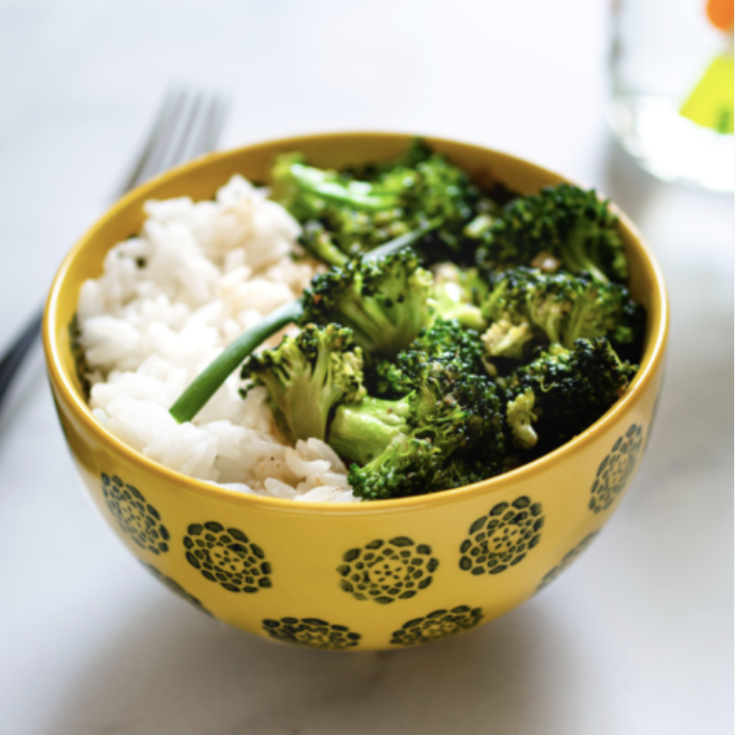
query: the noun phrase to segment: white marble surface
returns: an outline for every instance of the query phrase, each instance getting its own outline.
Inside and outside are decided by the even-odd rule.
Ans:
[[[0,271],[0,345],[37,303],[62,256],[120,179],[171,79],[214,85],[232,94],[234,104],[223,145],[230,146],[289,133],[343,129],[394,129],[447,135],[515,152],[600,187],[630,211],[658,254],[670,283],[673,319],[666,388],[646,460],[618,514],[578,564],[549,590],[509,615],[469,635],[418,650],[345,656],[281,647],[225,627],[187,607],[143,572],[91,510],[78,489],[55,417],[39,354],[29,364],[0,420],[0,630],[0,731],[9,735],[282,735],[498,733],[502,735],[723,735],[732,731],[733,237],[731,198],[663,185],[642,174],[609,142],[603,121],[606,4],[600,0],[502,2],[356,2],[112,0],[0,0],[0,193],[4,266]]]

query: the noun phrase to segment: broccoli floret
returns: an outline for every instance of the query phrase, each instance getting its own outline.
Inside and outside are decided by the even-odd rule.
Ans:
[[[471,329],[466,329],[455,319],[447,319],[439,316],[433,322],[431,326],[421,331],[411,346],[408,351],[410,360],[410,353],[422,353],[434,360],[444,364],[454,361],[459,361],[462,369],[468,374],[481,375],[486,375],[485,361],[482,340],[478,331]],[[400,364],[406,362],[400,354],[397,359]]]
[[[509,377],[502,381],[509,401],[506,410],[507,422],[516,446],[526,449],[533,447],[535,456],[540,456],[562,445],[589,427],[607,411],[624,393],[637,370],[637,366],[621,361],[606,338],[578,339],[570,350],[558,344],[552,345],[528,365],[520,367]]]
[[[440,317],[434,320],[430,327],[423,329],[408,349],[398,354],[394,360],[378,360],[370,364],[366,370],[370,391],[382,396],[401,396],[411,392],[412,383],[421,372],[426,358],[444,364],[459,361],[465,374],[488,376],[488,367],[485,361],[483,344],[479,332],[469,329],[463,329],[457,320],[447,320]]]
[[[431,273],[421,268],[416,254],[410,250],[404,250],[375,261],[353,260],[340,269],[334,269],[314,277],[310,287],[304,291],[302,323],[328,324],[334,322],[353,329],[355,342],[368,352],[384,357],[391,357],[409,346],[419,333],[432,320],[432,309],[429,302],[433,281]]]
[[[296,337],[286,336],[276,348],[249,357],[242,367],[241,378],[252,378],[253,384],[267,386],[272,409],[280,424],[292,440],[314,438],[326,440],[328,422],[335,407],[341,403],[360,401],[366,394],[363,384],[363,362],[361,349],[353,344],[351,330],[331,324],[323,328],[308,324]]]
[[[299,238],[299,242],[310,255],[331,266],[340,267],[344,266],[350,258],[344,253],[333,243],[331,235],[320,222],[313,220],[306,223]]]
[[[507,404],[506,415],[509,429],[512,433],[514,445],[525,449],[529,449],[535,446],[538,440],[538,436],[533,427],[533,422],[538,420],[538,416],[533,410],[535,403],[535,395],[533,389],[529,387],[522,392],[518,392]]]
[[[426,493],[444,488],[436,487],[436,479],[443,462],[442,449],[433,445],[429,441],[404,435],[392,441],[376,458],[362,468],[357,464],[352,464],[348,473],[348,480],[352,487],[354,495],[364,500],[378,500]]]
[[[534,339],[534,333],[528,321],[523,320],[518,324],[514,324],[508,317],[504,316],[495,321],[482,336],[482,341],[487,352],[492,357],[502,357],[522,361],[526,349],[526,345]]]
[[[435,491],[454,486],[459,477],[468,477],[470,467],[483,467],[483,478],[500,472],[505,451],[504,424],[502,405],[494,383],[485,377],[466,374],[460,360],[441,362],[417,351],[414,355],[410,384],[412,392],[397,401],[373,400],[338,407],[329,434],[329,445],[353,463],[348,478],[356,495],[366,499],[397,497]],[[461,462],[461,466],[450,468],[453,462]],[[363,467],[358,464],[371,457]]]
[[[546,254],[560,260],[565,269],[577,273],[587,272],[593,280],[604,283],[610,280],[624,282],[628,275],[628,264],[617,225],[619,219],[610,209],[607,201],[601,201],[594,190],[587,191],[567,184],[561,184],[555,187],[544,188],[540,193],[517,198],[506,205],[500,217],[489,223],[480,235],[483,242],[477,253],[479,264],[492,269],[509,265],[532,265],[540,255]]]
[[[435,274],[435,281],[439,284],[454,283],[458,290],[458,300],[475,305],[480,305],[489,292],[490,287],[489,282],[481,273],[477,267],[461,268],[451,262],[444,262],[439,264],[433,269]]]
[[[312,244],[307,238],[306,246],[315,244],[319,249],[309,251],[316,256],[329,255],[329,264],[338,264],[334,257],[333,247],[350,257],[355,257],[387,241],[405,234],[432,219],[441,219],[441,227],[428,238],[426,246],[433,251],[444,250],[455,254],[467,238],[463,233],[464,226],[477,215],[478,208],[486,201],[464,172],[418,142],[401,158],[384,164],[339,172],[322,170],[306,165],[303,156],[297,153],[283,154],[277,158],[272,171],[272,196],[303,224],[318,223],[328,233],[329,249],[324,249],[325,238]]]
[[[534,338],[541,343],[560,343],[570,350],[576,339],[606,336],[616,345],[632,345],[641,338],[643,322],[642,309],[632,302],[626,288],[618,284],[593,282],[587,275],[575,276],[565,273],[548,274],[536,269],[522,267],[501,272],[493,279],[493,287],[482,305],[483,314],[492,324],[483,338],[489,355],[493,357],[503,356],[521,359],[529,342]]]
[[[434,270],[434,283],[433,296],[436,313],[444,319],[456,319],[463,326],[471,329],[482,330],[487,327],[487,323],[483,316],[479,305],[488,291],[488,285],[479,275],[476,268],[464,270],[452,263],[442,263]]]
[[[480,196],[479,190],[470,183],[465,172],[450,163],[441,155],[432,153],[424,160],[417,163],[414,168],[395,168],[383,177],[404,182],[409,178],[413,181],[404,194],[404,208],[410,219],[441,217],[445,224],[441,236],[447,246],[456,251],[459,246],[461,231],[465,224],[475,216],[475,209]]]

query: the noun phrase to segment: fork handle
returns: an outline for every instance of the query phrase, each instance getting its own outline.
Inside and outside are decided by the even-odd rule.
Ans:
[[[0,363],[0,410],[8,393],[9,387],[20,365],[40,334],[43,315],[43,309],[36,312],[4,354]]]

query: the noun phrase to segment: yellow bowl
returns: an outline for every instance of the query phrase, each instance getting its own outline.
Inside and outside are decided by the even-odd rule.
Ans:
[[[626,396],[589,429],[553,453],[502,476],[462,488],[416,497],[359,504],[306,503],[239,494],[170,471],[127,447],[95,420],[83,399],[68,333],[83,280],[101,275],[103,258],[112,246],[141,228],[144,201],[185,195],[206,200],[236,172],[254,181],[266,181],[275,154],[289,150],[302,150],[315,165],[331,167],[389,158],[405,150],[409,135],[345,133],[280,140],[208,156],[169,172],[128,194],[88,231],[62,263],[46,306],[43,336],[50,380],[61,424],[83,483],[97,507],[129,550],[158,578],[191,603],[219,619],[257,635],[306,646],[338,650],[394,649],[447,637],[488,622],[523,603],[562,572],[592,540],[617,507],[639,465],[649,433],[662,376],[668,327],[668,305],[662,273],[632,223],[618,211],[632,274],[630,288],[649,316],[641,369]],[[456,142],[429,138],[428,143],[468,171],[478,184],[499,181],[525,194],[564,180],[558,175],[503,153]]]

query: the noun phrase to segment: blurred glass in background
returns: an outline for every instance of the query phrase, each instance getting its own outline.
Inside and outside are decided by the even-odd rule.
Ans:
[[[613,0],[613,35],[610,64],[612,95],[608,119],[623,147],[639,161],[644,168],[663,179],[690,181],[714,190],[732,191],[735,184],[735,150],[733,142],[733,0]]]

